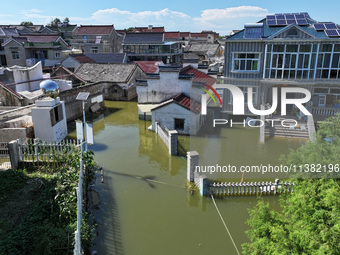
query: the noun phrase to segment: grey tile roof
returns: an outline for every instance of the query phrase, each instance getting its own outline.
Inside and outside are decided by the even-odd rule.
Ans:
[[[86,56],[94,60],[96,64],[97,63],[110,63],[114,64],[125,63],[126,60],[125,53],[85,53]]]
[[[125,36],[123,43],[126,44],[143,44],[154,43],[156,44],[163,43],[163,33],[155,33],[157,32],[148,33],[144,32],[146,33],[127,33]]]
[[[201,53],[213,55],[215,54],[217,50],[220,45],[218,44],[207,44],[193,43],[195,44],[191,44],[190,48],[186,51],[196,53]]]
[[[88,63],[83,64],[76,70],[75,74],[87,81],[94,82],[108,82],[127,83],[130,78],[133,74],[138,66],[135,64],[108,64]]]

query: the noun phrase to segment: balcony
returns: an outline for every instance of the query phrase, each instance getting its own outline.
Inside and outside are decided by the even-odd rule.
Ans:
[[[332,116],[333,116],[338,113],[340,113],[340,104],[334,104],[333,107],[312,107],[311,110],[312,115]]]

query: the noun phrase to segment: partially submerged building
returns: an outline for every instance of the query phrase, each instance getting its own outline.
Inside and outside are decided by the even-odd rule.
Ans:
[[[144,73],[137,64],[106,64],[88,63],[84,63],[76,70],[75,74],[84,80],[88,82],[95,83],[99,83],[103,84],[105,88],[104,92],[106,99],[112,100],[116,100],[127,101],[131,100],[137,96],[136,89],[136,84],[135,80],[140,79],[144,77]]]

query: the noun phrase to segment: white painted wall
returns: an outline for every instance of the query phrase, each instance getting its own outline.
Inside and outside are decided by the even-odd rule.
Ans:
[[[57,142],[63,139],[67,136],[67,127],[65,107],[64,102],[61,102],[57,104],[54,103],[53,106],[37,106],[32,108],[32,117],[34,128],[34,133],[36,138],[43,139],[51,139]],[[50,110],[59,105],[62,104],[63,112],[63,119],[57,123],[53,127],[51,124]]]
[[[25,68],[13,68],[13,75],[15,83],[17,83],[35,80],[43,79],[43,75],[41,62],[38,62],[38,63],[31,67]],[[27,91],[32,91],[40,89],[40,82],[42,81],[35,81],[37,82],[32,82],[24,83],[16,85],[16,92]]]
[[[196,114],[185,108],[180,106],[173,102],[157,109],[152,110],[152,126],[155,131],[155,122],[159,122],[160,126],[162,127],[166,126],[169,130],[175,130],[175,119],[184,119],[184,129],[177,129],[179,134],[196,135],[201,127],[200,118],[200,114]]]

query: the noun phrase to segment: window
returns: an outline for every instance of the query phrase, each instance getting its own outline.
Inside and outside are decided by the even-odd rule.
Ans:
[[[61,53],[59,52],[55,52],[55,58],[61,58]]]
[[[184,119],[174,119],[175,128],[176,130],[179,129],[184,129],[184,125],[185,121]]]
[[[98,47],[91,47],[91,53],[98,53]]]
[[[233,65],[232,69],[233,71],[250,72],[258,72],[259,70],[259,53],[234,53],[233,56]]]
[[[20,56],[19,51],[13,51],[11,52],[12,56],[12,59],[20,59]]]
[[[294,37],[298,35],[298,31],[295,29],[290,29],[292,30],[288,31],[287,36],[290,37]]]
[[[52,127],[56,124],[62,120],[63,120],[63,111],[62,106],[60,103],[59,105],[50,110],[51,121],[51,125]]]

